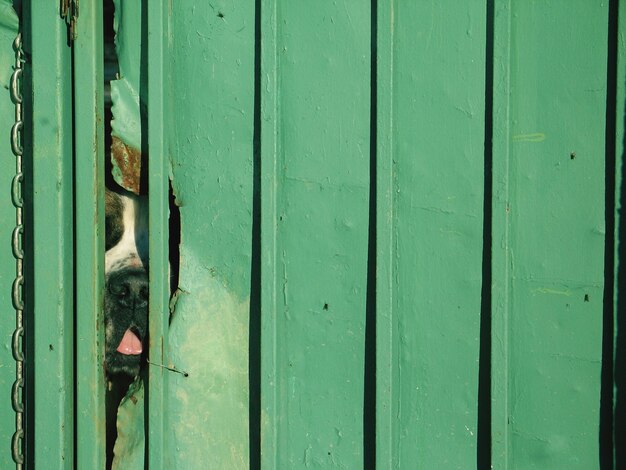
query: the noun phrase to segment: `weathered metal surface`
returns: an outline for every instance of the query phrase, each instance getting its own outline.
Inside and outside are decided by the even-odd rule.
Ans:
[[[263,50],[261,69],[261,162],[262,212],[261,241],[263,318],[262,337],[262,468],[274,469],[311,467],[363,468],[365,461],[364,413],[374,412],[365,408],[365,327],[368,271],[368,234],[370,213],[371,77],[371,1],[345,2],[262,1]]]
[[[141,181],[142,155],[141,151],[126,144],[120,139],[114,136],[112,142],[110,151],[113,165],[112,172],[114,179],[124,188],[137,194],[141,194]]]
[[[149,245],[150,258],[149,269],[150,286],[149,305],[149,330],[150,334],[148,380],[148,398],[147,429],[148,435],[147,464],[150,469],[160,470],[201,465],[199,460],[186,465],[176,464],[175,454],[168,453],[169,429],[168,383],[169,347],[169,333],[168,329],[170,316],[169,306],[170,284],[168,253],[170,236],[168,223],[169,205],[169,183],[168,178],[169,160],[168,145],[170,141],[170,117],[169,70],[168,55],[170,10],[167,0],[154,0],[147,12],[147,25],[148,35],[143,37],[142,41],[148,40],[147,48],[150,59],[146,65],[149,85],[148,134],[148,143],[150,155],[149,196],[149,226],[150,230]]]
[[[145,446],[144,429],[145,424],[144,415],[144,390],[142,378],[138,377],[130,386],[126,395],[122,400],[119,406],[116,423],[118,436],[114,448],[114,459],[112,465],[112,470],[140,470],[144,469]]]
[[[606,70],[609,6],[601,0],[457,2],[315,2],[276,0],[201,3],[193,0],[170,2],[129,2],[115,1],[120,78],[112,83],[114,179],[133,192],[143,191],[141,173],[150,146],[151,332],[149,383],[135,382],[119,409],[114,469],[142,470],[146,455],[151,468],[370,468],[375,454],[377,468],[471,468],[491,465],[495,468],[598,468],[601,440],[600,391],[612,385],[606,375],[601,383],[603,313],[612,299],[603,301],[605,232],[605,176],[605,145],[614,137],[619,166],[623,159],[624,8],[621,12],[615,136],[610,136],[607,101],[613,99]],[[101,102],[100,20],[92,3],[82,4],[75,45],[75,139],[72,133],[67,33],[56,3],[31,9],[25,1],[29,31],[36,31],[27,51],[32,58],[32,174],[27,193],[38,228],[33,233],[32,297],[37,308],[33,328],[34,387],[29,396],[34,418],[28,456],[39,468],[99,468],[102,463],[102,374],[97,344],[101,240],[100,204]],[[181,213],[180,278],[168,325],[168,175]],[[0,388],[8,398],[15,370],[9,350],[13,319],[0,318]],[[77,279],[77,417],[73,417],[73,279]],[[2,17],[11,2],[0,0],[0,81],[5,82],[3,33],[15,27],[15,16]],[[12,205],[0,197],[0,239],[10,240]],[[13,161],[0,158],[0,187],[9,188]],[[616,245],[615,308],[620,309],[620,243]],[[14,419],[9,400],[0,400],[0,422]],[[0,264],[0,286],[15,276],[11,264]],[[371,328],[376,304],[376,359],[365,328]],[[0,127],[13,120],[4,107],[7,96],[0,96]],[[10,465],[10,448],[0,445],[0,468]],[[620,367],[619,317],[616,326],[615,366]],[[616,218],[620,215],[621,173],[617,173]],[[9,289],[0,289],[0,307],[10,306]],[[480,341],[492,346],[491,360],[479,351]],[[614,394],[619,417],[623,377]],[[76,278],[71,271],[76,221]],[[0,438],[8,443],[13,429],[1,426]]]
[[[146,27],[142,14],[144,2],[114,0],[115,15],[114,19],[115,43],[119,68],[119,78],[110,82],[113,118],[111,124],[113,138],[111,152],[113,167],[113,177],[118,184],[128,190],[139,194],[141,189],[140,181],[142,161],[142,132],[147,122],[145,108],[147,97],[146,73],[147,57],[142,56],[142,33]]]
[[[483,1],[464,2],[451,10],[449,4],[426,5],[422,2],[391,2],[379,2],[378,134],[377,160],[378,182],[378,262],[381,269],[377,284],[378,428],[377,464],[379,468],[470,468],[476,459],[477,445],[479,329],[481,310],[483,224],[486,9]]]
[[[76,464],[78,468],[104,469],[106,459],[105,450],[105,427],[106,423],[104,399],[105,392],[103,363],[104,325],[103,313],[104,259],[105,236],[104,231],[104,98],[103,94],[104,78],[102,2],[81,2],[80,25],[77,36],[73,44],[74,87],[75,175],[74,185],[76,194],[74,201],[75,212],[76,328],[76,367],[77,371],[76,398],[77,413],[76,422]]]
[[[167,357],[171,364],[186,371],[189,377],[167,371],[169,426],[166,442],[171,468],[247,469],[249,457],[248,442],[248,330],[251,262],[253,161],[255,9],[253,1],[233,2],[220,0],[208,3],[186,0],[171,3],[170,82],[167,89],[171,95],[173,112],[167,113],[165,131],[169,136],[174,191],[180,208],[181,228],[179,295],[171,321]]]
[[[30,336],[27,361],[32,368],[29,373],[27,413],[29,430],[27,437],[27,465],[35,468],[66,469],[73,468],[74,452],[74,389],[74,290],[73,161],[73,128],[71,50],[67,45],[67,32],[65,22],[59,17],[58,2],[40,3],[22,2],[25,40],[24,45],[29,60],[26,66],[25,86],[28,91],[24,93],[27,116],[24,138],[25,150],[25,173],[26,231],[28,278],[27,301],[30,305],[27,320],[27,332]]]
[[[559,1],[549,2],[496,1],[494,20],[493,236],[492,463],[495,468],[599,468],[599,442],[605,231],[605,155],[608,1]]]

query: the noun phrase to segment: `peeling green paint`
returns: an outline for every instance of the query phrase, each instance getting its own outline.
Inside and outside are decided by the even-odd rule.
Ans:
[[[366,410],[366,388],[364,368],[366,351],[365,329],[368,306],[368,275],[370,202],[372,128],[371,124],[372,50],[372,3],[367,1],[351,2],[312,2],[283,0],[262,2],[262,42],[261,123],[262,303],[262,432],[261,468],[278,469],[311,467],[328,468],[363,468],[368,457],[365,446],[373,446],[363,426],[371,410]]]
[[[492,446],[493,468],[597,468],[603,457],[600,452],[601,438],[601,367],[602,351],[604,239],[601,233],[605,222],[605,130],[609,2],[560,0],[551,2],[495,2],[493,177],[504,198],[493,201],[493,230],[494,244],[493,253]],[[541,132],[517,135],[519,129],[536,130]]]
[[[382,12],[378,41],[388,46],[379,48],[379,145],[376,156],[379,181],[377,283],[377,345],[379,386],[377,390],[377,467],[423,469],[472,468],[476,466],[479,398],[478,392],[481,303],[482,291],[483,218],[485,163],[485,73],[487,62],[485,51],[487,15],[484,2],[477,0],[456,3],[453,9],[449,2],[403,2],[390,0],[377,4]],[[458,105],[473,111],[459,113]]]
[[[168,371],[169,387],[168,411],[171,435],[168,440],[169,452],[178,468],[195,468],[211,456],[208,468],[248,469],[248,414],[247,410],[248,398],[247,382],[248,378],[248,323],[249,299],[237,297],[204,267],[198,264],[203,255],[186,250],[181,288],[170,329],[169,346],[170,366],[186,372],[188,376]]]
[[[145,407],[143,380],[141,377],[137,377],[134,382],[130,385],[127,393],[120,403],[116,423],[118,436],[114,448],[114,457],[112,465],[112,470],[144,470],[144,464],[145,445],[144,430],[144,405]]]
[[[138,192],[139,188],[139,171],[134,169],[141,166],[140,155],[126,165],[122,164],[135,152],[139,152],[142,148],[142,118],[147,92],[145,72],[142,72],[142,31],[146,26],[142,24],[142,10],[144,2],[115,0],[114,4],[115,10],[114,22],[115,36],[115,43],[119,67],[119,78],[111,81],[111,93],[113,118],[111,124],[113,136],[119,139],[131,149],[128,153],[121,152],[119,160],[113,159],[113,175],[118,184],[131,191]],[[128,167],[132,168],[130,177]]]
[[[167,442],[171,468],[249,469],[249,425],[248,329],[250,309],[252,225],[253,161],[255,2],[234,2],[219,0],[209,3],[184,0],[171,3],[169,66],[173,73],[170,84],[173,112],[167,117],[174,193],[180,210],[181,226],[179,289],[170,325],[168,356],[173,366],[188,373],[188,377],[167,371],[169,396],[167,406],[170,433]]]
[[[163,416],[163,468],[246,469],[261,461],[263,468],[368,468],[375,439],[378,468],[467,468],[476,466],[476,454],[491,452],[493,468],[598,468],[600,408],[601,383],[604,294],[605,193],[607,128],[606,51],[608,3],[600,0],[508,1],[472,1],[456,4],[379,0],[373,12],[371,2],[280,0],[248,2],[178,0],[168,3],[167,84],[175,110],[166,116],[166,155],[181,216],[180,281],[171,308],[165,377],[166,403],[151,410],[151,423]],[[35,91],[38,107],[35,164],[38,258],[38,299],[57,299],[37,316],[36,383],[35,455],[42,460],[53,452],[55,469],[73,465],[74,441],[82,452],[100,442],[64,427],[84,419],[85,409],[72,410],[72,349],[71,266],[72,209],[70,86],[54,57],[38,52]],[[144,93],[145,2],[115,0],[121,77],[113,83],[114,136],[137,151],[141,146]],[[144,468],[147,407],[143,379],[137,379],[119,406],[114,468],[132,470]],[[8,0],[0,0],[0,84],[5,88],[13,57],[9,46],[16,22]],[[8,398],[14,372],[10,349],[11,316],[0,316],[0,388]],[[480,396],[481,341],[491,340],[490,396]],[[127,154],[113,168],[121,185],[133,189],[137,158]],[[619,67],[618,147],[623,147],[624,70]],[[263,327],[261,371],[249,369],[258,333],[249,326]],[[37,25],[55,25],[58,4],[41,4]],[[0,96],[0,128],[11,126],[13,109],[6,95]],[[0,187],[9,188],[14,161],[0,157]],[[262,410],[250,408],[250,379],[262,389]],[[489,399],[491,424],[481,445],[480,413]],[[489,39],[493,26],[493,103],[489,103]],[[376,357],[371,356],[365,330],[377,321]],[[484,161],[493,137],[493,198],[488,201],[490,163]],[[10,263],[0,265],[0,285],[9,285],[15,274]],[[58,28],[53,39],[69,67],[70,53]],[[0,422],[12,422],[10,401],[0,399]],[[0,220],[12,220],[14,208],[0,199]],[[367,317],[372,285],[376,281],[376,317]],[[0,468],[11,464],[7,445],[0,447]],[[258,424],[262,434],[262,456],[251,438]],[[0,224],[0,239],[9,240],[11,224]],[[253,247],[263,272],[253,277]],[[0,306],[10,306],[9,289],[2,288]],[[9,442],[11,427],[0,428],[0,441]],[[493,106],[493,135],[489,135],[489,106]],[[481,315],[491,321],[487,333],[480,325]],[[262,288],[261,299],[251,299],[251,289]],[[376,379],[363,376],[376,363]],[[376,385],[376,403],[366,401]],[[90,354],[78,359],[91,367]],[[623,33],[618,48],[623,63]],[[87,391],[96,381],[81,383]],[[492,294],[492,305],[481,305]]]

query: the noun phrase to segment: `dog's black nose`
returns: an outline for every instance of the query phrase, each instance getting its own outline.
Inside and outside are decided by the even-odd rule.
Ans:
[[[144,308],[147,306],[149,289],[148,277],[145,271],[141,270],[124,270],[111,274],[108,280],[108,289],[119,305],[130,308]]]

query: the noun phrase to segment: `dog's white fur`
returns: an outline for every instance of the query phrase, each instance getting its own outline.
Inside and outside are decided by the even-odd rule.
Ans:
[[[134,267],[139,268],[144,267],[147,271],[148,249],[148,245],[147,228],[148,224],[147,201],[145,197],[140,197],[132,195],[119,195],[120,199],[123,203],[123,219],[124,229],[122,237],[118,243],[105,253],[105,273],[110,273],[122,268]]]

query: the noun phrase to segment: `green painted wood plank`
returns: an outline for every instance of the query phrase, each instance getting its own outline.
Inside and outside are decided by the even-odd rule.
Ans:
[[[3,313],[0,318],[0,395],[6,399],[0,401],[0,435],[1,443],[10,443],[15,430],[16,414],[9,399],[13,384],[16,379],[16,365],[12,352],[12,335],[16,327],[16,318],[11,295],[13,282],[16,276],[16,263],[10,243],[16,222],[16,209],[12,202],[10,194],[6,194],[0,201],[0,239],[5,241],[0,248],[0,257],[3,261],[0,265],[0,308]],[[16,160],[12,151],[10,139],[6,138],[15,121],[15,106],[8,91],[15,64],[15,53],[13,45],[18,29],[18,19],[9,0],[1,0],[0,5],[0,88],[5,92],[0,95],[0,129],[5,130],[5,138],[0,140],[0,188],[10,188],[16,172]],[[0,449],[0,468],[9,468],[14,465],[10,445],[3,445]]]
[[[379,426],[391,433],[381,447],[378,461],[380,468],[464,468],[476,462],[479,333],[482,274],[486,11],[484,2],[472,1],[457,5],[395,2],[381,12],[384,54],[393,54],[380,63],[384,80],[379,89],[387,99],[379,107],[383,137],[379,146],[379,181],[384,178],[379,189],[380,217],[392,219],[379,227],[379,264],[392,271],[378,281],[382,293],[377,312],[382,326],[378,346],[381,354],[379,392],[389,416],[379,416]],[[391,78],[385,69],[391,65]]]
[[[27,122],[25,136],[25,174],[32,176],[25,179],[26,212],[26,240],[30,240],[26,262],[29,267],[27,292],[30,311],[27,327],[27,339],[31,353],[27,366],[28,378],[33,387],[27,396],[32,400],[27,407],[30,430],[27,441],[29,458],[34,466],[61,469],[73,469],[74,455],[74,325],[72,165],[72,100],[71,50],[67,45],[65,23],[58,17],[58,4],[48,3],[30,7],[30,2],[24,2],[25,48],[31,60],[27,65],[25,88],[33,93],[25,93]]]
[[[202,3],[188,0],[171,3],[171,41],[170,48],[172,111],[167,115],[169,124],[172,183],[177,202],[180,207],[181,229],[179,290],[170,326],[168,356],[171,364],[187,372],[189,376],[168,372],[169,395],[168,399],[169,423],[167,449],[172,461],[171,468],[249,469],[249,443],[248,406],[249,401],[248,350],[252,225],[255,25],[255,5],[254,1],[234,2],[223,0]]]
[[[363,388],[365,305],[366,301],[369,205],[370,83],[370,2],[284,2],[264,2],[262,40],[270,43],[263,49],[262,146],[263,202],[262,248],[265,279],[262,292],[264,298],[262,352],[270,357],[264,364],[262,390],[265,413],[262,420],[263,468],[303,468],[307,466],[358,468],[363,466]]]
[[[605,2],[503,2],[496,2],[494,58],[494,174],[493,367],[493,466],[500,468],[597,468],[603,297],[605,116],[608,6]]]
[[[105,468],[105,425],[103,356],[104,352],[103,290],[104,278],[103,270],[104,236],[104,186],[103,73],[102,4],[98,2],[82,2],[76,38],[74,45],[74,63],[75,195],[75,215],[76,309],[76,465],[80,468]]]
[[[167,2],[155,1],[143,6],[147,9],[148,23],[147,27],[148,53],[148,152],[150,157],[149,166],[149,277],[150,281],[149,316],[149,329],[150,335],[149,360],[157,364],[167,364],[169,308],[169,264],[168,191],[169,187],[168,178],[169,165],[165,127],[165,122],[169,115],[166,105],[168,94],[166,87],[169,67],[167,60],[168,20]],[[186,466],[172,465],[173,456],[167,454],[167,441],[168,417],[166,368],[150,366],[148,377],[148,465],[150,469],[184,468]]]

